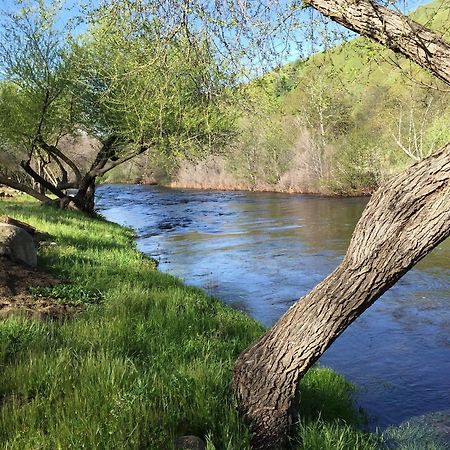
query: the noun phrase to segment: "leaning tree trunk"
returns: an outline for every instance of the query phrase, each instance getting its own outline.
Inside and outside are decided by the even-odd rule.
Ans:
[[[251,421],[254,433],[253,448],[258,450],[281,448],[295,416],[295,404],[298,381],[342,332],[365,310],[413,266],[437,245],[450,235],[450,143],[428,158],[416,164],[380,188],[371,199],[356,227],[346,255],[340,266],[312,291],[291,307],[270,331],[240,355],[235,365],[233,377],[233,387],[243,411]]]

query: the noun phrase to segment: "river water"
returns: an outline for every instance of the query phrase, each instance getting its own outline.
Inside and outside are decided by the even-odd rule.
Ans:
[[[272,325],[292,303],[305,294],[334,269],[342,260],[355,225],[368,201],[363,198],[339,199],[297,195],[261,193],[171,190],[158,187],[131,185],[104,185],[97,190],[98,211],[110,220],[136,229],[138,248],[144,253],[160,261],[159,270],[179,276],[189,284],[201,287],[230,305],[248,313],[267,326]],[[320,363],[337,370],[358,386],[358,403],[368,412],[371,428],[394,425],[418,416],[450,409],[450,240],[446,240],[407,274],[343,333],[321,358]]]

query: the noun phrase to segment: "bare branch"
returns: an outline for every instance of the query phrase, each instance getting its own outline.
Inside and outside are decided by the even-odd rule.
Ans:
[[[114,168],[126,162],[147,151],[150,147],[149,145],[141,145],[137,150],[114,161],[112,161],[106,166],[102,169],[98,171],[97,176],[102,176]]]
[[[63,192],[46,180],[41,176],[33,169],[28,161],[22,161],[20,164],[27,174],[29,174],[32,178],[35,181],[61,199],[67,196]]]
[[[82,176],[76,164],[68,157],[55,146],[46,143],[41,134],[39,134],[36,141],[40,148],[47,152],[48,154],[61,159],[63,161],[71,168],[76,178],[76,182],[80,182]],[[57,163],[59,166],[58,162]]]

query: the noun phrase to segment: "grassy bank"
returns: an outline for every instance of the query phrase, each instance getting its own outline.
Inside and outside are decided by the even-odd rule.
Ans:
[[[6,449],[170,449],[176,436],[192,434],[202,437],[208,442],[208,449],[235,450],[248,448],[249,429],[238,415],[229,388],[232,364],[239,352],[264,331],[256,321],[210,297],[200,290],[185,286],[179,279],[156,271],[153,263],[135,250],[132,231],[114,224],[73,213],[52,210],[22,198],[0,203],[0,212],[29,223],[50,236],[39,250],[39,265],[63,279],[73,287],[55,292],[63,301],[77,301],[77,297],[87,301],[83,312],[72,318],[45,321],[16,316],[0,321],[0,440]],[[322,368],[312,370],[302,382],[301,413],[304,421],[298,427],[299,449],[375,449],[375,440],[355,429],[359,418],[352,406],[352,386],[334,372]]]

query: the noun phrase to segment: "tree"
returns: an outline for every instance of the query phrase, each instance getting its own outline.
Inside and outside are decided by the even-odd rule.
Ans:
[[[94,194],[97,180],[115,167],[147,151],[164,152],[175,157],[180,154],[195,156],[199,152],[220,144],[231,128],[232,116],[222,100],[226,93],[226,78],[214,59],[206,36],[164,23],[164,17],[139,16],[135,5],[107,3],[89,15],[88,31],[80,36],[63,31],[58,23],[58,9],[53,5],[49,11],[44,0],[38,0],[34,8],[29,7],[4,17],[5,26],[0,45],[4,78],[0,86],[0,135],[4,144],[26,156],[19,165],[37,185],[38,189],[0,174],[0,182],[22,190],[44,202],[53,203],[46,191],[57,197],[59,206],[69,206],[92,213],[94,206]],[[59,146],[62,136],[73,136],[84,132],[100,143],[89,167],[85,171]],[[65,193],[68,188],[75,188],[77,192],[73,198]]]
[[[323,180],[327,174],[329,165],[326,155],[327,147],[334,142],[341,136],[348,134],[353,125],[353,121],[350,115],[350,102],[348,93],[342,87],[340,82],[336,83],[337,77],[333,66],[330,71],[319,66],[311,69],[300,86],[301,97],[296,112],[297,124],[307,131],[308,143],[305,164],[308,171],[317,180]]]
[[[414,161],[419,161],[428,155],[441,143],[447,142],[450,131],[447,125],[442,119],[442,112],[443,108],[438,107],[434,91],[428,90],[420,97],[415,93],[405,102],[400,102],[395,111],[395,118],[393,124],[392,136],[398,148],[409,158]]]
[[[233,387],[243,412],[251,422],[254,434],[253,449],[266,449],[281,448],[296,417],[295,404],[299,380],[331,344],[353,321],[412,267],[436,246],[450,235],[450,144],[447,144],[422,161],[417,163],[379,188],[370,201],[356,227],[344,260],[335,271],[289,309],[273,328],[239,356],[234,368]],[[450,85],[450,46],[437,34],[372,0],[308,0],[306,3],[344,26],[371,38],[406,56]]]

